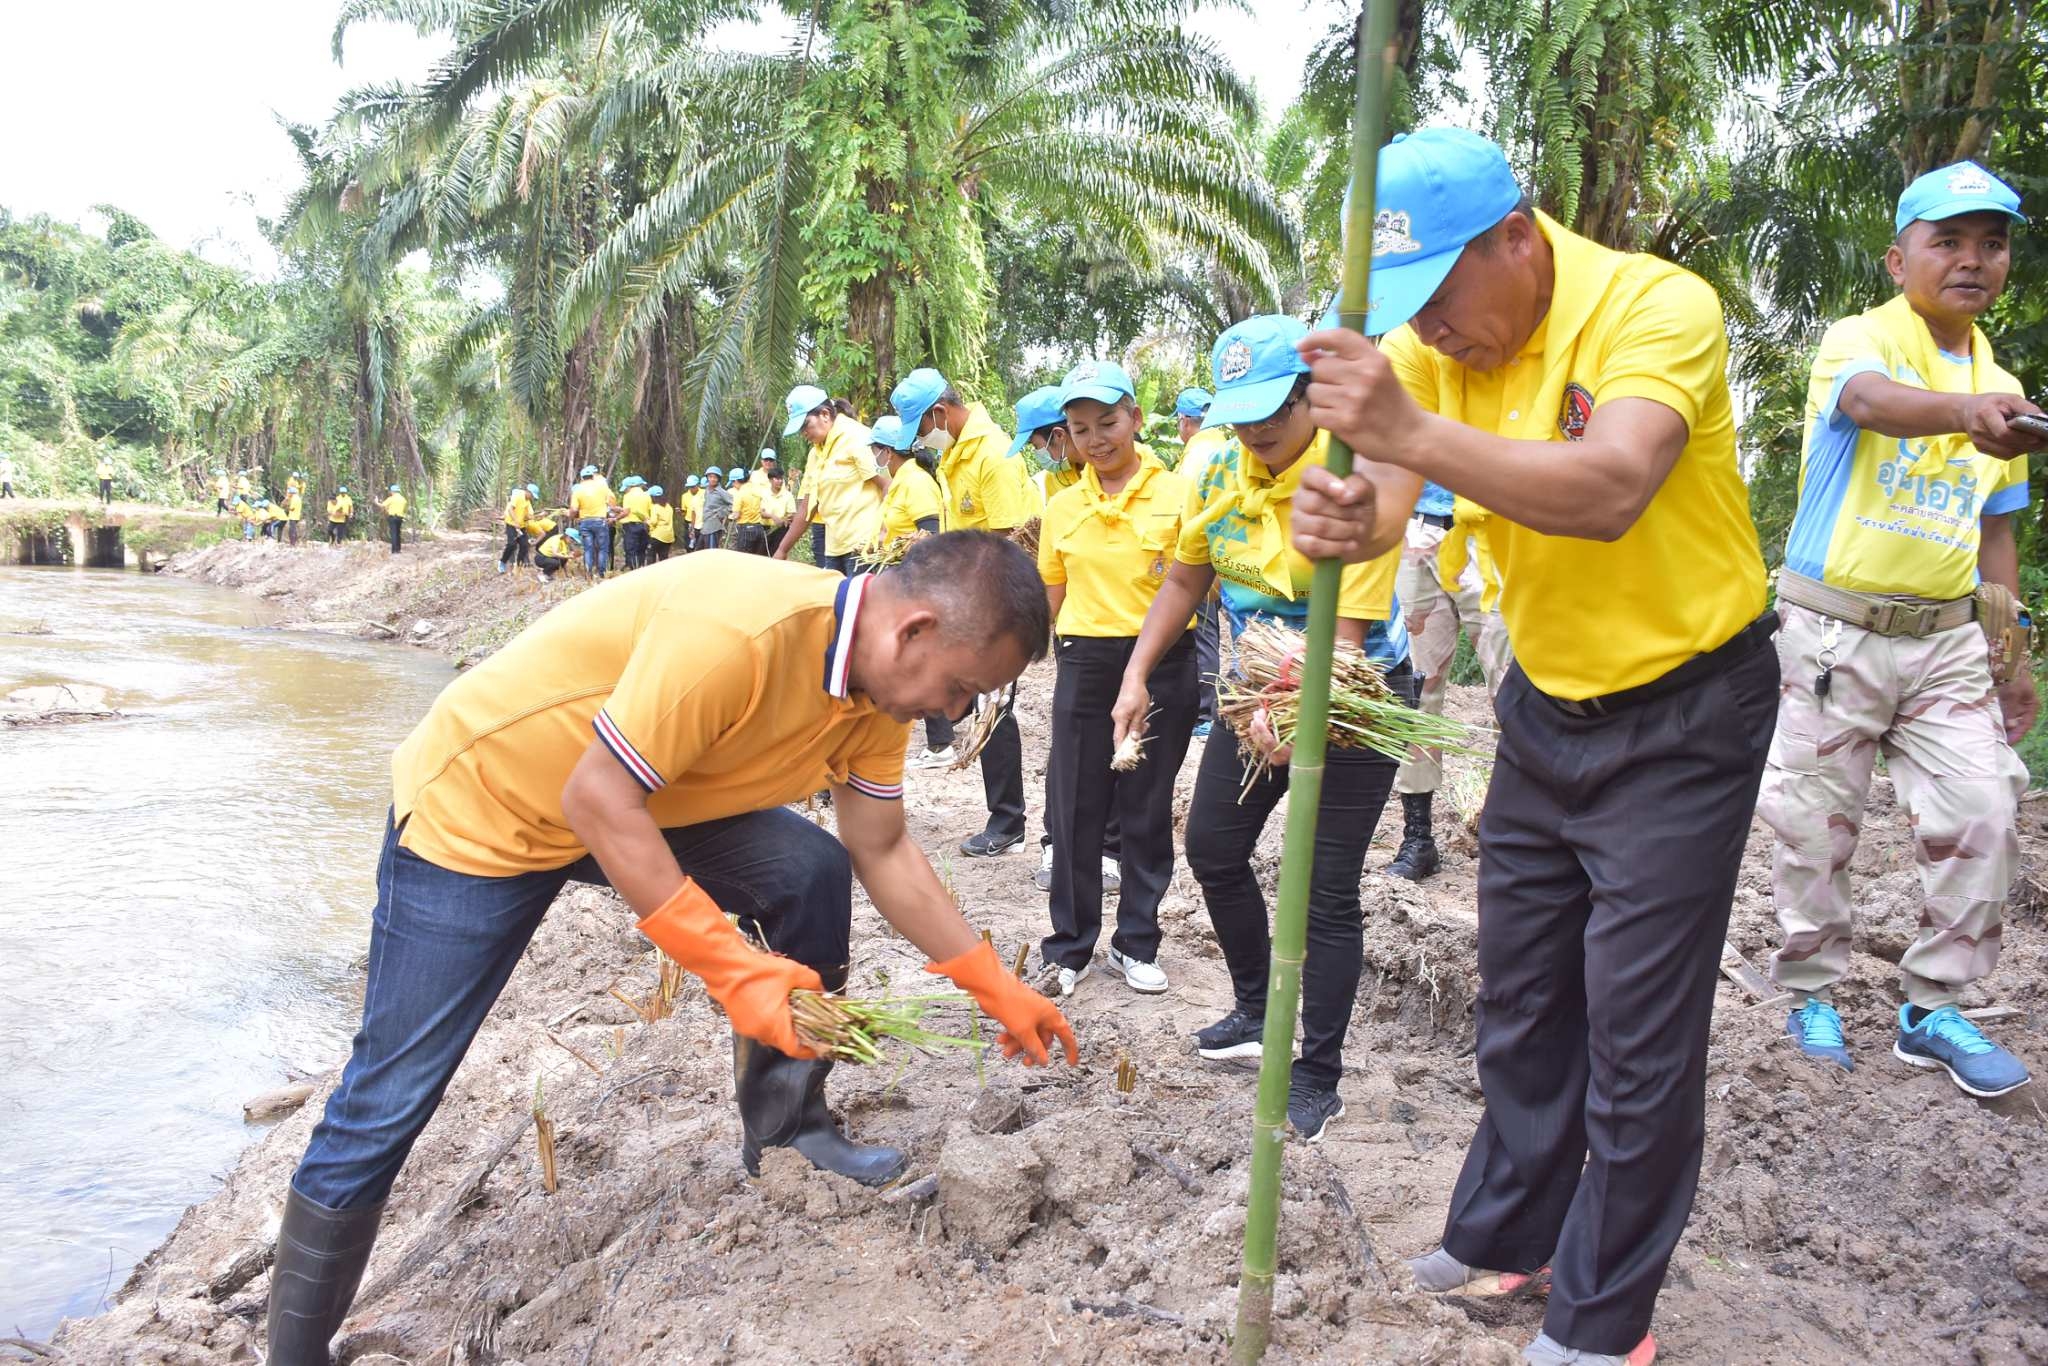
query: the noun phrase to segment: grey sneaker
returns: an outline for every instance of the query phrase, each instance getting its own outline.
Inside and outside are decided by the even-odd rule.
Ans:
[[[1649,1366],[1656,1358],[1656,1344],[1653,1336],[1646,1336],[1635,1348],[1625,1354],[1598,1353],[1565,1347],[1543,1332],[1526,1348],[1522,1358],[1526,1366]]]
[[[1039,891],[1049,894],[1052,882],[1054,854],[1054,848],[1049,842],[1041,845],[1041,858],[1034,876],[1034,884]]]

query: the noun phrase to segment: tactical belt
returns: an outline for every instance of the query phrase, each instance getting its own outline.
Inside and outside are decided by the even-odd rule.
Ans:
[[[1923,638],[1970,623],[1978,616],[1974,596],[1953,600],[1898,598],[1841,589],[1783,569],[1778,574],[1777,593],[1780,601],[1796,605],[1883,636]]]

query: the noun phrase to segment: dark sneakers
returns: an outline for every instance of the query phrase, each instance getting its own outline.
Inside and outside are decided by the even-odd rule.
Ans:
[[[1195,1034],[1199,1056],[1211,1060],[1257,1059],[1262,1056],[1263,1017],[1248,1016],[1240,1010],[1233,1010],[1228,1016]]]
[[[998,835],[985,831],[967,838],[959,846],[960,853],[969,857],[993,857],[1008,853],[1021,845],[1025,839],[1022,834],[1011,836]]]
[[[1322,1089],[1297,1079],[1291,1082],[1288,1101],[1288,1117],[1290,1126],[1303,1141],[1313,1143],[1320,1141],[1330,1122],[1345,1115],[1345,1105],[1335,1089]]]

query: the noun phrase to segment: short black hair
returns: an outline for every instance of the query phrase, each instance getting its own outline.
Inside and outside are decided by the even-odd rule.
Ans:
[[[1006,536],[980,530],[961,530],[914,540],[900,563],[885,572],[894,590],[932,605],[939,614],[943,630],[984,643],[1007,636],[1024,648],[1031,663],[1046,657],[1052,622],[1045,587],[1032,555]]]
[[[955,387],[948,383],[939,396],[936,402],[948,404],[957,407],[965,407],[966,403],[962,396]]]

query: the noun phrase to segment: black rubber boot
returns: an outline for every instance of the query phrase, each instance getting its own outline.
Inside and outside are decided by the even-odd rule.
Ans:
[[[825,1085],[833,1067],[832,1062],[794,1059],[775,1049],[734,1034],[734,1068],[738,1105],[743,1123],[743,1161],[749,1176],[759,1176],[762,1149],[790,1145],[819,1169],[872,1186],[884,1185],[902,1175],[909,1165],[909,1154],[892,1146],[859,1144],[844,1136],[825,1101]],[[847,975],[843,972],[821,974],[829,992],[843,988]]]
[[[1403,841],[1395,857],[1383,870],[1388,876],[1419,882],[1436,874],[1442,865],[1432,832],[1432,793],[1401,793],[1404,816],[1404,832]]]
[[[266,1361],[269,1366],[330,1366],[329,1344],[351,1306],[373,1246],[385,1202],[353,1209],[331,1209],[291,1189],[278,1236],[269,1294]]]

